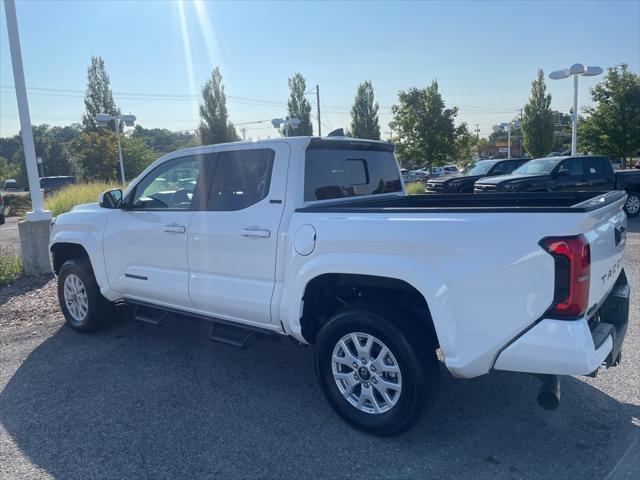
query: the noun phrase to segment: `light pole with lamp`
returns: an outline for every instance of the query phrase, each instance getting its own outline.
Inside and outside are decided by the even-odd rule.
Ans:
[[[507,154],[507,158],[511,160],[511,131],[512,127],[515,128],[519,128],[519,122],[515,121],[517,122],[502,123],[498,126],[507,130],[508,137]]]
[[[134,115],[121,115],[99,114],[94,118],[99,127],[107,127],[110,121],[114,121],[115,125],[115,131],[117,138],[117,144],[121,178],[122,185],[126,182],[125,177],[120,134],[119,129],[119,122],[123,121],[126,126],[134,126],[136,118]]]
[[[275,118],[271,120],[272,125],[277,129],[280,129],[283,124],[285,127],[285,136],[289,137],[289,127],[293,128],[294,130],[297,129],[301,122],[300,118],[292,117],[288,117],[285,119],[279,118]]]
[[[575,156],[577,152],[577,126],[578,104],[578,76],[596,76],[603,73],[603,68],[596,66],[590,66],[586,67],[582,64],[574,64],[569,68],[552,72],[549,76],[549,78],[554,80],[565,79],[573,75],[574,79],[574,93],[572,119],[572,143],[571,152],[572,156]]]

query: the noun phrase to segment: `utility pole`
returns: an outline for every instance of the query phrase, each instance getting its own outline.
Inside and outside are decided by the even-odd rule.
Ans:
[[[6,0],[4,4],[12,65],[23,144],[28,181],[33,211],[27,213],[26,219],[30,221],[50,221],[51,213],[43,210],[43,199],[40,187],[37,162],[29,109],[19,36],[15,4],[15,0]]]
[[[476,124],[476,126],[475,133],[476,131],[477,140],[479,140],[479,133],[480,129],[479,128],[479,124]]]
[[[321,119],[320,106],[320,102],[319,85],[316,85],[316,90],[317,110],[318,130],[318,136],[322,136],[321,133]]]
[[[243,141],[247,140],[246,139],[246,127],[243,126],[241,129],[242,137]]]

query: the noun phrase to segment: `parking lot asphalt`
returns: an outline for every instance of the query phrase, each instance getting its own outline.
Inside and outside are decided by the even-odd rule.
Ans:
[[[442,365],[441,394],[434,409],[411,432],[395,438],[376,438],[351,429],[332,412],[320,393],[314,374],[312,349],[300,347],[284,339],[279,342],[262,341],[245,351],[207,340],[207,326],[198,322],[170,322],[164,327],[146,326],[130,321],[92,335],[79,334],[64,326],[54,295],[54,280],[41,280],[29,295],[0,294],[0,478],[142,479],[217,478],[377,478],[622,479],[639,477],[640,463],[640,218],[629,222],[626,269],[633,291],[629,327],[621,365],[591,378],[563,378],[561,406],[551,413],[538,408],[535,399],[539,382],[526,374],[496,372],[471,380],[455,380]],[[46,297],[44,309],[32,315],[21,311]]]

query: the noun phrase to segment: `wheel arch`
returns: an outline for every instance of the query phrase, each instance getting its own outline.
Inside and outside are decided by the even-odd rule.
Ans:
[[[65,261],[74,258],[88,258],[90,263],[97,283],[104,295],[106,290],[108,290],[108,282],[101,248],[94,236],[86,232],[62,231],[54,232],[49,247],[53,271],[57,274],[60,268]]]
[[[395,303],[405,309],[410,310],[432,335],[435,343],[445,350],[447,345],[446,326],[453,314],[449,291],[443,279],[427,266],[414,258],[394,255],[344,254],[324,254],[316,257],[298,269],[296,277],[286,282],[281,304],[281,318],[285,331],[304,343],[313,343],[318,330],[326,319],[318,315],[318,306],[323,305],[328,294],[335,301],[335,288],[343,290],[353,287],[356,293],[360,293],[370,300],[375,299],[375,294],[382,294],[374,301],[379,302]]]

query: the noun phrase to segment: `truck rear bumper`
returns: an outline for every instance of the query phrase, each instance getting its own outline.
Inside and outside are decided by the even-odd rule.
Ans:
[[[590,375],[604,363],[608,367],[616,365],[619,361],[628,323],[630,288],[623,270],[614,287],[600,308],[588,321],[584,318],[573,320],[561,320],[544,318],[506,347],[499,355],[494,365],[494,369],[545,374],[568,375]]]

